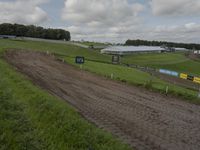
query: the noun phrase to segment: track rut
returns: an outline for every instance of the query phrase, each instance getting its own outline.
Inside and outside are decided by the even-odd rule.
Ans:
[[[82,70],[80,70],[68,64],[57,61],[54,57],[38,52],[16,51],[8,51],[5,55],[5,59],[14,66],[21,72],[27,75],[34,83],[47,90],[51,93],[65,100],[73,106],[84,117],[98,126],[112,133],[131,145],[134,148],[140,150],[200,150],[200,106],[195,105],[173,98],[167,97],[158,93],[154,93],[137,87],[127,85],[98,76]]]

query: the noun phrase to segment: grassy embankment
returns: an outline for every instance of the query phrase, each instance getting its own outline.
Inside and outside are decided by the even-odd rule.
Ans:
[[[90,61],[86,61],[84,65],[83,64],[83,69],[106,77],[110,78],[112,73],[114,76],[114,78],[113,79],[128,83],[134,85],[147,88],[151,90],[158,91],[162,93],[165,93],[166,88],[168,85],[169,89],[168,93],[179,97],[179,96],[190,102],[198,104],[200,104],[200,102],[198,98],[197,97],[198,92],[193,90],[184,88],[179,86],[174,85],[161,80],[155,77],[153,77],[147,73],[134,69],[126,67],[115,65],[103,63],[96,62]],[[74,59],[70,58],[65,58],[66,61],[72,64],[74,61]]]
[[[5,40],[0,40],[0,52],[1,56],[0,61],[0,150],[21,150],[25,149],[32,150],[39,150],[43,149],[48,150],[86,150],[90,149],[101,150],[126,150],[130,149],[127,145],[123,144],[111,135],[95,127],[79,116],[79,114],[65,102],[52,96],[45,91],[35,86],[24,76],[17,72],[1,58],[4,50],[3,48],[18,48],[39,49],[42,47],[43,50],[56,49],[59,47],[60,51],[65,46],[58,47],[51,45],[45,45],[45,43],[13,41]]]
[[[107,149],[111,150],[122,149],[129,149],[126,145],[122,144],[108,133],[106,133],[90,124],[79,116],[68,104],[48,94],[48,93],[33,85],[30,81],[26,80],[24,76],[18,73],[1,58],[0,59],[0,149],[68,149],[72,150],[93,148],[94,149]],[[64,58],[73,65],[75,55],[82,55],[89,59],[98,61],[107,62],[103,63],[91,61],[86,61],[83,67],[85,69],[98,74],[109,77],[113,72],[114,76],[114,79],[141,86],[145,84],[148,88],[148,82],[152,79],[151,88],[162,91],[163,92],[168,84],[171,93],[185,97],[189,102],[200,103],[196,98],[197,92],[187,89],[169,84],[156,78],[152,78],[149,74],[133,69],[121,66],[107,64],[111,61],[111,57],[106,55],[102,55],[95,51],[89,51],[85,49],[69,45],[40,42],[6,40],[5,40],[0,40],[0,52],[2,57],[4,50],[11,48],[18,48],[52,52],[69,56]],[[123,62],[137,63],[141,65],[147,65],[161,67],[165,65],[170,65],[175,66],[174,64],[185,63],[186,66],[190,64],[185,62],[192,62],[191,66],[187,69],[192,69],[192,72],[196,71],[200,64],[194,65],[194,62],[185,58],[183,54],[154,54],[150,55],[127,56],[123,58]],[[174,70],[182,70],[188,68],[181,68],[178,64]],[[172,64],[165,64],[169,62],[172,62]]]
[[[153,77],[146,73],[133,69],[121,66],[111,65],[113,64],[106,64],[111,62],[111,56],[101,54],[96,51],[89,50],[70,45],[62,44],[57,44],[40,42],[22,41],[5,40],[0,42],[1,47],[8,48],[19,48],[37,50],[44,51],[48,51],[63,55],[67,55],[67,57],[64,57],[69,63],[74,64],[74,57],[78,55],[86,56],[86,59],[98,61],[102,62],[86,61],[83,68],[89,71],[106,76],[110,76],[113,72],[114,76],[114,79],[136,85],[143,86],[145,85],[148,88],[159,91],[163,93],[165,92],[166,86],[169,86],[169,93],[172,93],[174,95],[181,96],[188,101],[196,103],[200,103],[197,97],[197,91],[195,91],[167,83],[157,78]],[[122,59],[123,63],[134,63],[142,65],[149,64],[152,66],[165,64],[170,62],[173,63],[178,63],[182,62],[189,61],[184,55],[183,53],[177,53],[175,54],[150,54],[126,56]]]
[[[141,54],[136,55],[126,56],[123,58],[123,62],[126,63],[133,64],[137,64],[143,66],[147,66],[156,68],[160,68],[172,70],[185,73],[189,73],[188,74],[200,76],[200,62],[192,60],[186,57],[184,53],[179,52],[177,53],[158,54],[145,54],[141,55]]]
[[[110,45],[106,43],[92,42],[86,41],[88,42],[84,41],[86,42],[79,42],[82,44],[89,46],[93,45],[94,46],[107,46]]]

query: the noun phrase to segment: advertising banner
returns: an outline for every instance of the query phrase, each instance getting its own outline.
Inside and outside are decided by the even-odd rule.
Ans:
[[[85,60],[85,58],[81,56],[77,56],[75,59],[75,63],[78,64],[84,64]]]
[[[196,83],[199,83],[200,85],[200,78],[198,77],[194,77],[194,80],[192,80]]]
[[[165,74],[177,77],[179,76],[179,73],[174,71],[167,70],[163,69],[160,69],[159,72],[163,74]]]
[[[181,79],[187,79],[188,75],[183,73],[181,73],[180,76]]]

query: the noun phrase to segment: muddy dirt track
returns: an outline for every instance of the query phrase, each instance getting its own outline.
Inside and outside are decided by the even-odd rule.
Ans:
[[[48,56],[45,54],[33,52],[24,52],[10,51],[5,56],[6,60],[17,68],[21,72],[27,75],[34,83],[47,90],[51,93],[62,98],[75,107],[78,112],[91,122],[119,137],[136,149],[141,150],[200,150],[200,106],[191,104],[155,93],[150,92],[143,89],[132,86],[130,86],[106,79],[75,68],[71,66],[55,60],[52,56]]]

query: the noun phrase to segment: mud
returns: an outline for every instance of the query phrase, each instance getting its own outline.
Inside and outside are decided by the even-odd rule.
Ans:
[[[17,70],[27,75],[31,79],[33,83],[47,90],[52,94],[60,97],[70,104],[84,117],[91,122],[115,135],[131,145],[134,148],[140,150],[200,150],[200,106],[195,105],[179,100],[179,99],[167,97],[158,93],[153,93],[144,89],[124,84],[107,79],[76,68],[68,64],[65,64],[56,60],[53,56],[48,56],[45,54],[37,52],[13,51],[6,52],[5,58],[9,63],[16,67]]]

